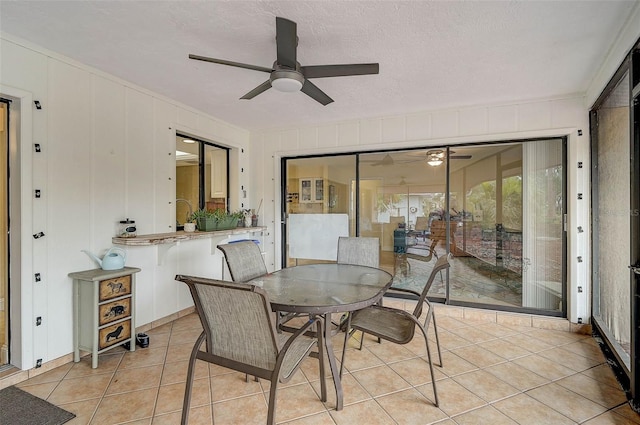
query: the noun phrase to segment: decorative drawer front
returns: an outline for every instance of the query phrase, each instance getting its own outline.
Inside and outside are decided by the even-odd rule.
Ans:
[[[127,340],[131,338],[131,321],[130,319],[105,327],[99,330],[99,336],[98,349],[101,350],[110,346]]]
[[[103,304],[99,306],[99,324],[100,326],[126,317],[131,315],[131,296],[123,299]]]
[[[131,275],[124,276],[100,281],[99,286],[99,302],[123,296],[131,293]]]

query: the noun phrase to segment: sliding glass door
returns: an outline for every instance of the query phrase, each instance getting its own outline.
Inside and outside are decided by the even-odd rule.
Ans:
[[[534,312],[561,317],[566,312],[565,267],[565,140],[557,138],[508,143],[445,147],[306,158],[285,159],[283,163],[286,185],[285,267],[310,261],[335,261],[335,244],[339,233],[378,238],[380,245],[380,267],[394,274],[394,286],[420,290],[426,281],[437,257],[452,254],[450,273],[438,277],[430,292],[430,297],[450,304],[481,306],[511,311]],[[326,216],[344,214],[346,218]],[[309,255],[305,249],[318,251]]]
[[[563,139],[549,139],[509,144],[457,148],[450,156],[450,210],[451,230],[450,249],[460,267],[452,268],[450,280],[451,299],[463,304],[478,303],[517,308],[521,310],[546,310],[548,314],[559,315],[564,311],[565,297],[565,280],[564,257],[565,246],[564,217],[564,202],[565,184],[564,161],[565,143]]]

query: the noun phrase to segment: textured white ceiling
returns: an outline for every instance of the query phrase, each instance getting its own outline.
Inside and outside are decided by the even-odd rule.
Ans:
[[[14,35],[174,99],[239,126],[254,130],[397,114],[452,107],[583,93],[588,87],[636,1],[325,1],[0,1],[0,29],[6,34]],[[269,78],[265,73],[187,59],[189,53],[270,67],[275,59],[275,19],[277,15],[298,22],[298,61],[303,65],[380,62],[380,75],[313,79],[314,83],[336,101],[325,107],[301,93],[282,93],[272,89],[251,100],[238,100],[242,95]]]

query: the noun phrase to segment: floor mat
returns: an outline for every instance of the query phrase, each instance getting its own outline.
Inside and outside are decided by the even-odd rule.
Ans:
[[[71,413],[14,386],[10,386],[0,391],[0,424],[15,425],[60,425],[65,423],[74,418],[75,414]]]

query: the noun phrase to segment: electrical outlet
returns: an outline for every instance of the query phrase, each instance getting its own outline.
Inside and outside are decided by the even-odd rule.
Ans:
[[[42,359],[37,359],[36,362],[35,368],[40,368],[42,365]]]

